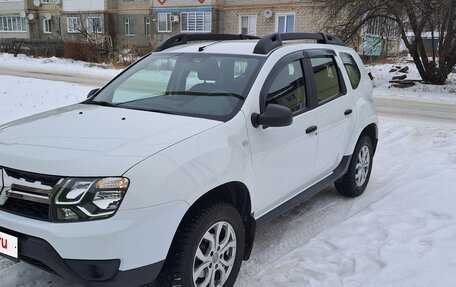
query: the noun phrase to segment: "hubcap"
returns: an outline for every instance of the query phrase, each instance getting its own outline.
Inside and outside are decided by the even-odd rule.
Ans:
[[[370,166],[370,152],[368,146],[363,146],[360,150],[356,164],[355,177],[355,181],[358,187],[362,187],[364,184],[366,182]]]
[[[221,221],[215,224],[208,229],[201,240],[197,248],[194,259],[193,268],[193,278],[194,286],[199,287],[222,287],[227,280],[233,268],[236,256],[236,236],[233,228],[229,223]]]

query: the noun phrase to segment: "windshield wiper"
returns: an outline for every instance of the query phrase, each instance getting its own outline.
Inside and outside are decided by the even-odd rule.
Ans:
[[[200,92],[178,91],[173,91],[171,92],[166,92],[165,95],[184,96],[206,96],[210,97],[212,96],[217,97],[228,96],[237,98],[243,101],[245,100],[245,97],[242,96],[234,93],[225,92],[207,93]]]
[[[102,106],[109,107],[117,107],[119,106],[110,102],[104,101],[91,101],[86,104],[89,104]]]
[[[149,112],[158,113],[166,114],[175,115],[176,113],[169,111],[162,110],[156,109],[152,109],[137,107],[130,107],[126,106],[128,107],[121,107],[123,108],[132,110],[136,110]]]

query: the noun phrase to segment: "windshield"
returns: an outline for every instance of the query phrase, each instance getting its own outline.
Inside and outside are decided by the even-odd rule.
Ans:
[[[259,70],[261,59],[254,57],[234,55],[186,54],[152,54],[129,69],[98,93],[98,95],[85,103],[107,106],[189,116],[200,117],[224,121],[231,119],[239,110]]]

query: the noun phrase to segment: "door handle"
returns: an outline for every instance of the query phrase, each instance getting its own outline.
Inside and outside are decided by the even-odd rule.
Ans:
[[[317,131],[317,126],[312,126],[306,129],[306,134],[309,134],[314,132]]]
[[[347,109],[344,113],[345,116],[347,116],[351,114],[352,114],[352,110],[351,109]]]

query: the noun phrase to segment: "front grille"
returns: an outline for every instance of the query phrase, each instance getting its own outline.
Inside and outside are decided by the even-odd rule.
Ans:
[[[51,221],[50,211],[50,207],[53,188],[61,179],[57,177],[26,172],[5,168],[0,169],[2,175],[3,187],[0,191],[0,210],[2,210],[16,214],[40,220]]]
[[[9,198],[2,207],[1,205],[0,209],[6,211],[19,215],[41,220],[50,221],[49,211],[50,213],[50,205],[48,204],[34,202],[13,198]]]

